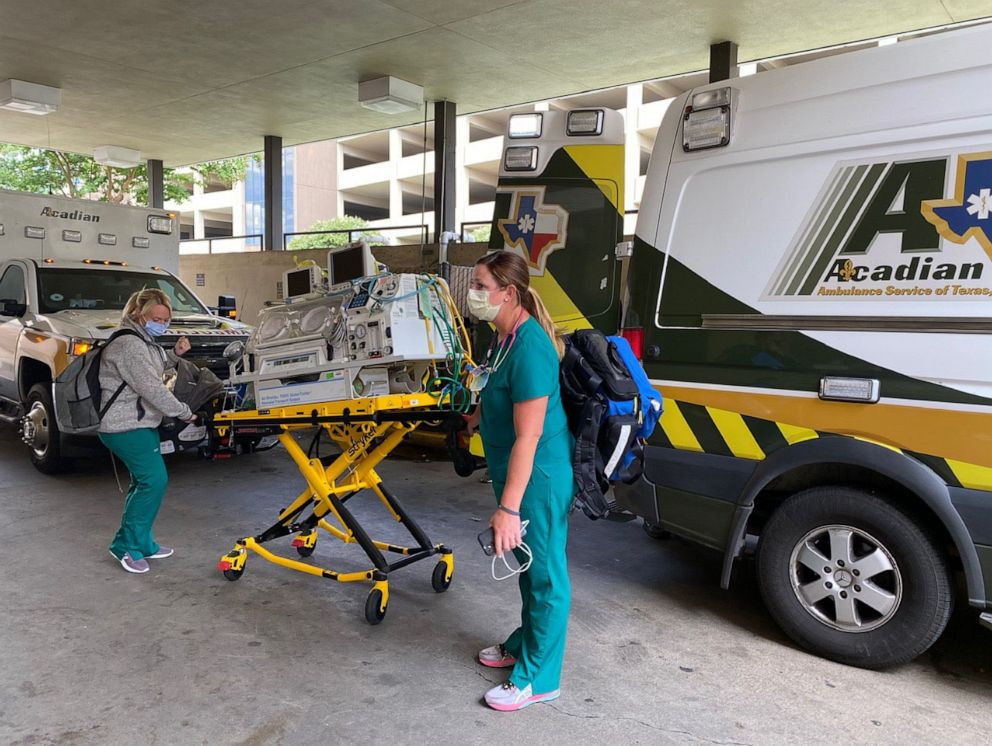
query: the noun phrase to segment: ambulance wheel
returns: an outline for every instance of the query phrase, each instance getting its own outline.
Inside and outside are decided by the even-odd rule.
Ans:
[[[377,625],[384,619],[386,612],[386,608],[381,608],[382,602],[382,591],[376,588],[369,593],[365,606],[365,617],[367,622],[371,625]]]
[[[305,558],[312,556],[315,550],[315,546],[308,547],[306,546],[297,546],[296,550],[299,556]]]
[[[447,565],[444,561],[440,561],[435,566],[432,573],[431,584],[436,593],[441,593],[447,590],[450,586],[451,582],[451,578],[446,579]]]
[[[772,514],[762,532],[757,555],[757,569],[761,595],[775,622],[799,645],[819,655],[849,665],[877,670],[907,662],[925,652],[939,637],[950,618],[954,597],[948,559],[931,533],[909,515],[883,499],[855,487],[827,486],[808,489],[793,495]]]
[[[41,472],[47,474],[55,474],[64,470],[68,463],[61,457],[61,436],[55,417],[50,385],[40,383],[30,387],[25,408],[26,413],[22,421],[22,438],[28,446],[32,464]]]
[[[672,538],[672,535],[659,524],[655,524],[650,522],[645,519],[643,522],[642,527],[645,533],[650,537],[654,539],[665,540]]]
[[[236,581],[240,579],[243,574],[244,570],[243,568],[241,569],[227,569],[222,571],[225,578],[229,581]]]

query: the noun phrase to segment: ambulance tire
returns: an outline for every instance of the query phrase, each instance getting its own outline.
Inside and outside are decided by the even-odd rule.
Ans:
[[[36,433],[34,443],[28,445],[31,460],[36,469],[45,474],[56,474],[65,470],[68,464],[61,454],[61,435],[56,421],[50,384],[37,383],[29,389],[25,410],[28,417],[32,419]]]
[[[854,487],[824,486],[805,490],[790,497],[771,515],[761,534],[757,557],[758,580],[763,601],[777,624],[799,645],[823,657],[852,666],[878,670],[905,663],[924,653],[940,637],[951,615],[955,595],[947,557],[931,534],[909,515],[883,499]]]

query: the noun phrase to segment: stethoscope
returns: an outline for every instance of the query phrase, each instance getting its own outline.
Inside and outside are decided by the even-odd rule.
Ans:
[[[469,370],[472,375],[469,385],[470,391],[478,393],[482,391],[488,383],[490,376],[497,371],[500,366],[506,359],[515,340],[517,331],[522,323],[523,307],[521,307],[510,334],[496,347],[498,336],[494,337],[487,352],[485,360],[483,364]],[[495,349],[495,359],[492,358]]]

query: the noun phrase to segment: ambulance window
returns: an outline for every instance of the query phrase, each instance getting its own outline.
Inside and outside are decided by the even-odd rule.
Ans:
[[[10,266],[0,280],[0,300],[11,300],[21,304],[26,303],[24,274],[21,268],[16,266]]]

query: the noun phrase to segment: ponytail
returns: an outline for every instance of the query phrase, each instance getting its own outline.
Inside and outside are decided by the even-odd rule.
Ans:
[[[527,291],[521,297],[521,304],[528,313],[538,321],[552,342],[559,360],[563,358],[565,350],[564,338],[564,331],[554,323],[548,310],[540,296],[532,287],[528,286]]]

